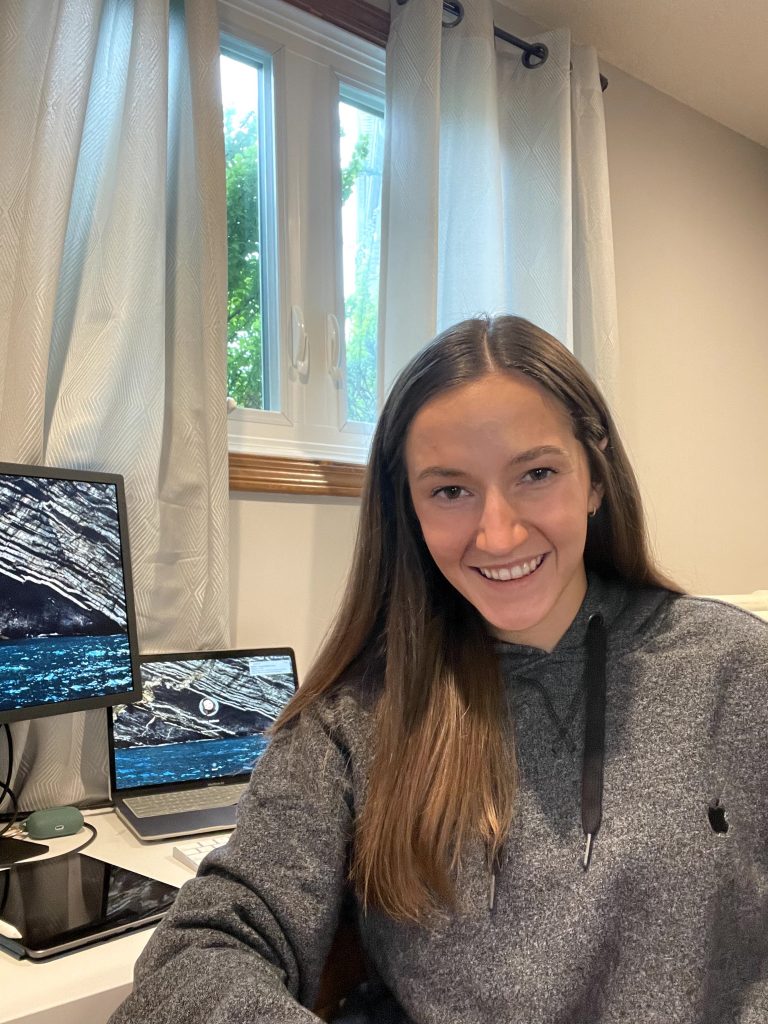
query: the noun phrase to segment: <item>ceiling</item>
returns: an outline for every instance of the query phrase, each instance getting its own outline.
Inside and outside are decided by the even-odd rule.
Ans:
[[[768,0],[504,0],[506,5],[545,28],[570,27],[573,41],[593,45],[603,60],[768,148]]]

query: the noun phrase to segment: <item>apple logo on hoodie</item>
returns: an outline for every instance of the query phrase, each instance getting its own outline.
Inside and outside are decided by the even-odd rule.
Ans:
[[[708,818],[713,831],[717,833],[727,833],[729,829],[729,824],[726,817],[725,809],[718,798],[713,798],[708,805]]]

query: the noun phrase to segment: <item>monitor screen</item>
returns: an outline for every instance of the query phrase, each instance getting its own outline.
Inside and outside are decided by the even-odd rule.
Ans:
[[[141,693],[126,530],[126,510],[122,477],[111,474],[0,464],[0,723],[80,710],[138,699]]]

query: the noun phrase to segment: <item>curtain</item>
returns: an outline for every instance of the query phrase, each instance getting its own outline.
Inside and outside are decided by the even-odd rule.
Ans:
[[[548,61],[534,69],[523,67],[520,50],[494,38],[492,0],[463,0],[464,18],[456,27],[442,27],[442,0],[410,0],[403,6],[393,4],[387,56],[387,135],[382,288],[382,380],[386,391],[401,367],[428,338],[454,322],[479,313],[514,313],[532,320],[568,345],[597,379],[611,401],[617,370],[616,305],[603,104],[596,55],[592,49],[572,47],[567,30],[535,34],[549,49]]]
[[[0,460],[114,472],[125,476],[139,646],[142,652],[218,648],[228,644],[228,505],[226,417],[226,203],[215,0],[5,0],[0,7],[0,134],[4,140],[0,171]],[[95,803],[107,797],[106,715],[101,710],[13,725],[17,759],[14,786],[24,807]]]

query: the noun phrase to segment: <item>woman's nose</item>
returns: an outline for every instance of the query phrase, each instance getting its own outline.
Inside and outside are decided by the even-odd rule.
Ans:
[[[509,554],[522,544],[528,537],[529,531],[515,505],[502,495],[491,494],[486,499],[476,537],[476,545],[480,550],[494,554]]]

